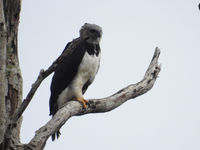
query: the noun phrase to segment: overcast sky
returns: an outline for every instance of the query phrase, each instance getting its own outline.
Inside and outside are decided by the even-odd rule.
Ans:
[[[86,93],[84,98],[102,98],[110,95],[130,84],[139,82],[143,77],[152,57],[155,47],[158,46],[161,50],[161,55],[159,61],[162,66],[161,72],[152,90],[141,96],[127,102],[111,112],[99,114],[93,114],[71,118],[61,129],[62,136],[54,142],[49,139],[44,150],[53,150],[57,149],[62,150],[129,150],[200,150],[200,98],[199,94],[200,76],[200,12],[198,9],[199,0],[101,0],[97,1],[91,0],[75,0],[71,1],[61,0],[56,1],[42,0],[43,1],[36,0],[32,1],[24,0],[22,6],[19,30],[19,55],[24,84],[24,98],[30,89],[31,85],[36,79],[39,72],[42,68],[46,69],[61,53],[67,43],[73,39],[79,36],[79,29],[85,22],[97,24],[103,28],[103,35],[101,43],[102,56],[100,69],[95,80]],[[41,85],[23,116],[24,116],[21,134],[22,141],[26,143],[34,136],[35,131],[43,125],[50,119],[49,114],[49,103],[51,75]]]

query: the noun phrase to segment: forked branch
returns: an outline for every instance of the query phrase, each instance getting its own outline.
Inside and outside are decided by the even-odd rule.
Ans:
[[[107,112],[112,110],[119,106],[128,100],[135,98],[145,93],[150,90],[153,86],[157,78],[161,68],[159,64],[158,65],[158,60],[160,53],[160,52],[159,48],[156,48],[152,59],[143,79],[139,82],[135,84],[130,85],[122,89],[113,95],[105,98],[99,99],[90,99],[89,102],[90,106],[84,110],[83,109],[81,104],[77,101],[71,101],[69,102],[55,114],[53,118],[49,121],[42,127],[38,130],[37,130],[35,135],[32,139],[28,144],[23,146],[29,147],[30,149],[34,149],[39,150],[43,149],[45,145],[48,138],[55,132],[61,128],[70,117],[77,115],[82,115],[90,113],[96,113]]]

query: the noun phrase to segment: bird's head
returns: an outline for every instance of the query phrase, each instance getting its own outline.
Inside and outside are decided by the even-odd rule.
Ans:
[[[102,36],[102,28],[100,26],[93,24],[86,23],[81,27],[80,32],[80,38],[85,39],[87,39],[85,40],[89,43],[95,44],[99,44],[100,41]]]

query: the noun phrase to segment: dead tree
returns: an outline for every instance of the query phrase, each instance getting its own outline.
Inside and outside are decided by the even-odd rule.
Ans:
[[[14,125],[14,128],[11,126],[10,121],[12,117],[21,103],[22,99],[22,81],[21,72],[19,66],[17,41],[18,43],[18,29],[20,9],[22,7],[20,6],[21,2],[20,0],[0,0],[0,149],[9,149],[11,145],[20,143],[19,139],[19,135],[21,123],[20,119],[17,120]],[[12,128],[12,133],[9,132],[11,127]]]
[[[126,101],[137,97],[145,93],[150,90],[153,86],[157,78],[160,71],[160,66],[158,63],[158,59],[160,54],[160,50],[156,47],[153,57],[147,70],[142,80],[136,84],[132,84],[122,89],[116,93],[108,97],[101,99],[90,99],[89,102],[90,105],[87,109],[83,110],[81,104],[76,101],[71,101],[69,102],[55,114],[53,118],[47,122],[44,126],[37,130],[35,135],[29,143],[23,144],[20,142],[20,138],[19,136],[22,119],[21,118],[24,111],[27,107],[36,91],[44,79],[52,73],[63,59],[62,55],[46,70],[41,70],[37,79],[31,88],[26,98],[22,101],[22,79],[21,72],[19,66],[17,40],[18,36],[18,32],[19,18],[21,6],[21,0],[0,0],[0,150],[42,150],[45,146],[47,139],[56,131],[61,128],[70,117],[80,115],[84,115],[90,113],[96,113],[107,112],[112,110],[119,106]]]

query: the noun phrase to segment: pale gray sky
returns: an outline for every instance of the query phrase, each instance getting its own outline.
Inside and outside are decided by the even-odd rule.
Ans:
[[[92,114],[79,117],[72,117],[61,129],[61,138],[52,143],[49,138],[45,150],[52,150],[56,149],[63,150],[67,149],[72,150],[103,150],[148,150],[200,150],[200,98],[199,94],[200,76],[200,12],[198,9],[199,0],[108,0],[97,1],[89,0],[79,1],[81,0],[68,1],[64,0],[52,1],[45,0],[41,1],[36,0],[30,1],[22,1],[22,7],[19,32],[19,53],[20,61],[24,82],[24,98],[42,68],[46,69],[60,54],[67,43],[78,36],[80,27],[86,22],[98,24],[103,28],[103,37],[101,43],[102,55],[101,66],[98,74],[95,80],[86,93],[85,98],[102,98],[110,95],[122,88],[130,84],[135,83],[141,80],[149,64],[155,48],[157,45],[161,50],[161,55],[159,60],[162,65],[162,70],[158,79],[152,90],[146,94],[129,101],[111,112],[102,114]],[[24,114],[24,118],[21,132],[22,142],[28,142],[33,136],[35,131],[49,120],[49,88],[52,75],[46,79],[42,84]]]

